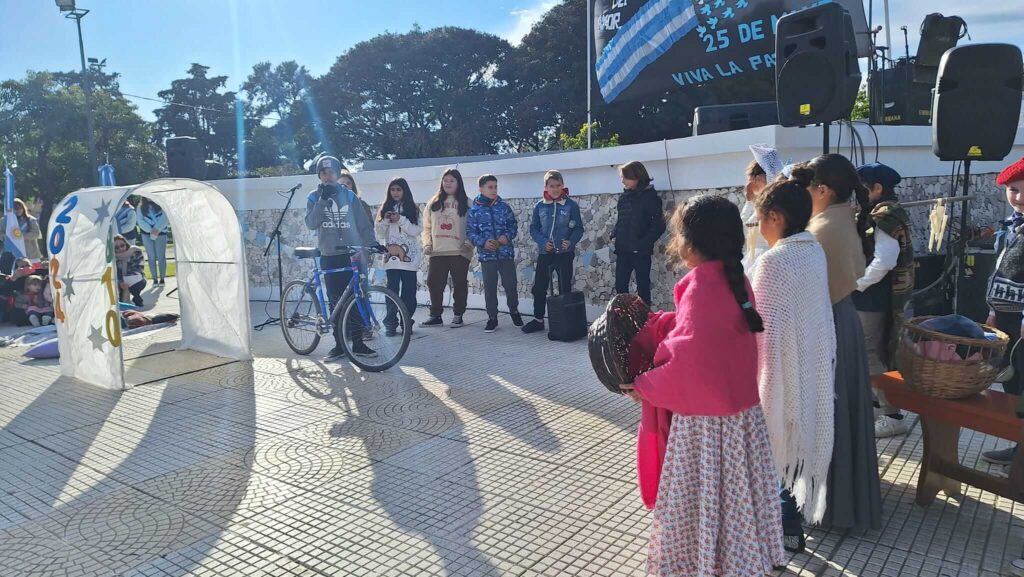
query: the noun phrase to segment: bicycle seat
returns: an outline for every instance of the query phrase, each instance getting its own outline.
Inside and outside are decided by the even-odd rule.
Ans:
[[[321,256],[319,249],[311,247],[298,247],[294,249],[294,256],[301,259],[304,258],[316,258]]]

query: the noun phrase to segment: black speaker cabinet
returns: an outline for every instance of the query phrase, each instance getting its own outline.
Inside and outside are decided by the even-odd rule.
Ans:
[[[964,160],[999,161],[1005,158],[1010,152],[1019,123],[1024,65],[1020,48],[1014,45],[993,43],[958,46],[946,52],[941,59],[933,106],[933,153],[943,161]]]
[[[165,143],[169,176],[176,178],[189,178],[199,180],[204,179],[206,174],[205,153],[201,144],[195,137],[169,137]]]
[[[697,107],[694,112],[693,135],[711,134],[749,128],[778,124],[778,111],[776,102],[772,101],[762,102],[706,106]]]
[[[851,15],[837,3],[830,2],[785,15],[777,23],[776,43],[777,87],[776,97],[780,124],[788,127],[830,122],[849,116],[855,102],[861,80]]]
[[[957,45],[958,41],[966,32],[966,24],[963,19],[957,16],[944,16],[939,13],[933,13],[926,16],[921,26],[919,45],[916,56],[916,63],[923,66],[938,66],[944,53]]]
[[[871,78],[871,89],[881,96],[880,114],[876,116],[875,122],[890,125],[917,125],[926,126],[931,124],[932,102],[932,93],[933,85],[921,84],[913,81],[913,69],[906,61],[902,61],[893,68],[887,69]]]

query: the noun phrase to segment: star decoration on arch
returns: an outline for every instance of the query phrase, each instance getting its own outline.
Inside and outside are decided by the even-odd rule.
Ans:
[[[110,207],[111,201],[107,200],[102,202],[99,207],[93,208],[96,213],[96,218],[95,222],[98,223],[105,219],[110,217]]]
[[[69,301],[71,296],[75,295],[73,284],[73,277],[67,276],[60,279],[63,284],[65,289],[64,292]]]
[[[88,339],[92,344],[95,350],[102,350],[102,346],[107,340],[102,333],[102,328],[96,327],[90,327],[90,334]]]

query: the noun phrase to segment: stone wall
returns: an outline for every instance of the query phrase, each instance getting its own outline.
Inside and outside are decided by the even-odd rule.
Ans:
[[[577,249],[575,288],[584,292],[590,304],[603,304],[614,292],[614,264],[605,257],[608,237],[615,220],[617,193],[574,197],[580,206],[585,226],[585,234]],[[280,210],[253,210],[240,213],[247,254],[251,287],[267,287],[276,285],[276,253],[272,249],[267,259],[263,257],[268,238],[280,214]],[[291,256],[294,246],[316,246],[315,232],[306,228],[303,221],[304,209],[293,209],[285,217],[282,231],[283,275],[285,279],[307,278],[311,267],[310,261],[300,261]],[[519,239],[515,242],[520,295],[529,299],[533,283],[534,265],[538,250],[527,233],[535,199],[510,199],[510,203],[519,220]],[[1004,197],[995,184],[995,173],[971,176],[971,191],[980,197],[971,204],[971,221],[978,225],[989,225],[1005,217],[1007,211]],[[663,250],[669,233],[659,243],[652,272],[653,298],[657,307],[672,308],[672,288],[683,271],[671,265]],[[901,200],[908,201],[951,196],[951,177],[907,178],[898,190]],[[661,192],[668,217],[682,201],[699,194],[725,195],[737,204],[743,201],[740,187]],[[915,248],[920,255],[925,252],[928,235],[928,216],[931,206],[908,208],[913,221]],[[474,257],[470,275],[470,291],[482,294],[482,279],[479,265]],[[955,218],[960,214],[959,204],[953,204],[950,215]],[[374,282],[383,283],[383,274],[381,270]],[[421,284],[425,278],[426,262],[420,274]]]

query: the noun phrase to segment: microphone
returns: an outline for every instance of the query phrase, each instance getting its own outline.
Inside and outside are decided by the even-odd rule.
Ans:
[[[299,183],[294,186],[287,192],[292,193],[293,193],[303,187],[302,183]]]

